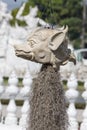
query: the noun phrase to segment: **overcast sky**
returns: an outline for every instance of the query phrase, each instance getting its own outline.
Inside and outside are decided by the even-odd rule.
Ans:
[[[26,0],[16,0],[16,2],[13,0],[2,0],[2,1],[7,3],[8,5],[8,9],[11,10],[14,8],[19,7],[24,1],[28,1]]]

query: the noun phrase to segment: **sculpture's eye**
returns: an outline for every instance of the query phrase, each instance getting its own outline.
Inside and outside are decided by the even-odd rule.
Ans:
[[[35,44],[35,43],[32,39],[30,42],[29,40],[29,45],[33,48]]]

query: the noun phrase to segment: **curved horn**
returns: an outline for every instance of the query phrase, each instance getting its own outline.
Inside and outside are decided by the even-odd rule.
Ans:
[[[68,31],[68,26],[66,24],[65,30],[64,28],[63,33],[67,33]]]
[[[64,30],[65,27],[63,26],[59,28],[58,27],[58,31],[60,31]]]

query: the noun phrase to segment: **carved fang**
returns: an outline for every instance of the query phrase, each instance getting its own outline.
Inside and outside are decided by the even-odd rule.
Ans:
[[[31,60],[34,60],[35,56],[33,52],[30,53],[31,57]]]

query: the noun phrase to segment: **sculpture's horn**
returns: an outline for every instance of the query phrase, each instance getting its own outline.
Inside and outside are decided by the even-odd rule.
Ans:
[[[60,31],[64,30],[64,26],[63,26],[59,28],[58,27],[58,31]]]
[[[65,33],[69,32],[68,31],[68,27],[67,24],[63,31]]]

